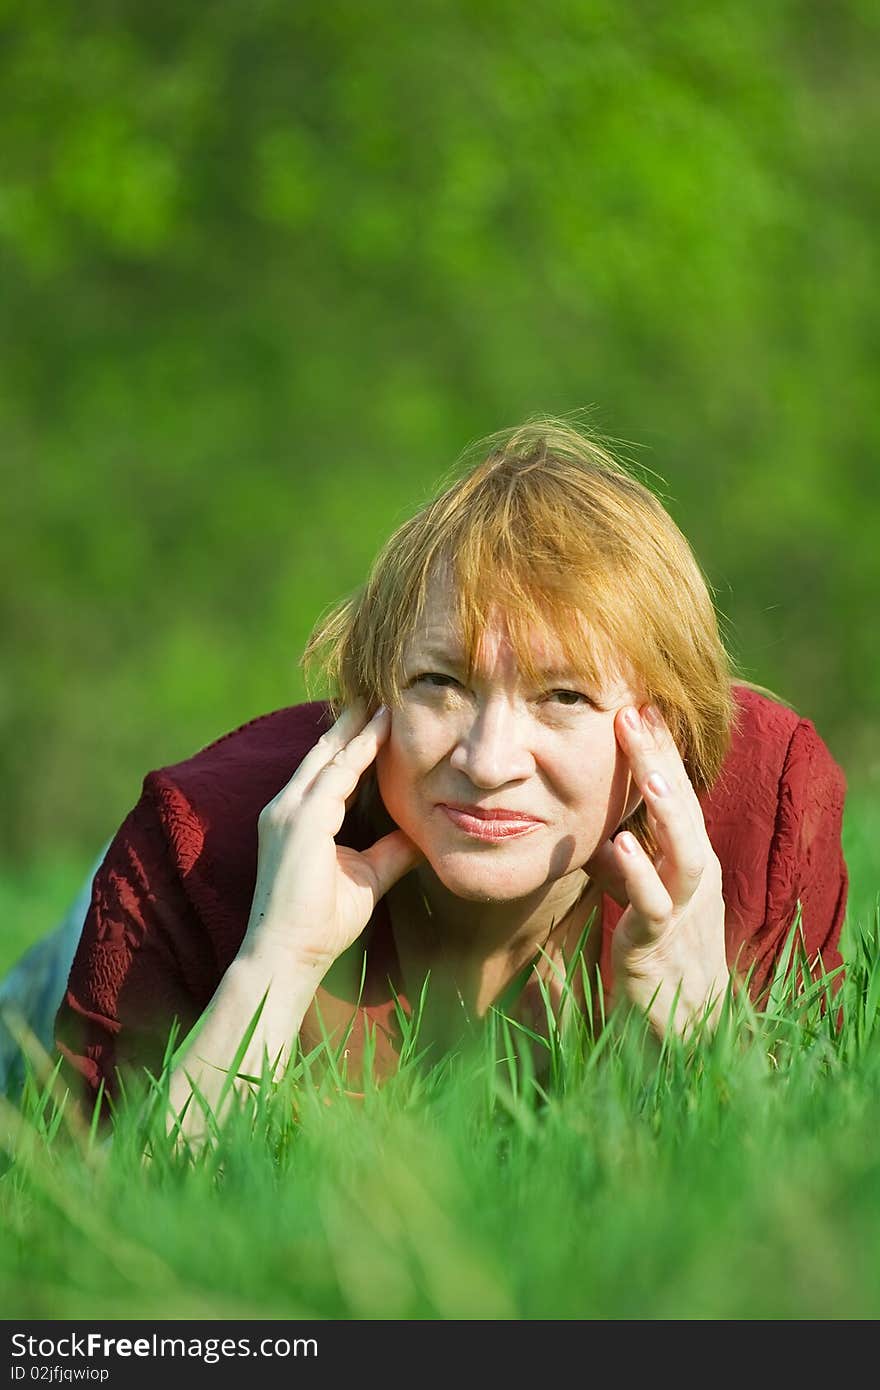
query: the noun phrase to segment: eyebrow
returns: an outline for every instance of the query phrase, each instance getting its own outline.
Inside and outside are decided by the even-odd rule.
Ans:
[[[461,667],[465,666],[465,654],[462,646],[427,643],[425,645],[416,647],[410,661],[413,665],[434,660]],[[537,666],[536,668],[541,677],[549,681],[564,680],[573,680],[593,684],[601,684],[600,678],[569,666]]]

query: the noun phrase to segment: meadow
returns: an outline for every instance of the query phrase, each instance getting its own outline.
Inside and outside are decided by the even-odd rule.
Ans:
[[[121,1107],[112,1143],[77,1120],[39,1061],[26,1093],[0,1109],[0,1308],[5,1318],[875,1318],[880,1312],[880,1040],[880,725],[877,352],[876,143],[878,16],[863,0],[744,7],[740,0],[694,0],[685,10],[633,0],[427,6],[413,27],[393,0],[358,8],[337,0],[211,8],[119,1],[112,7],[27,6],[0,45],[0,114],[5,156],[0,218],[0,311],[3,543],[0,547],[0,975],[64,914],[95,856],[135,802],[145,770],[173,764],[252,717],[305,698],[298,658],[319,613],[360,584],[387,534],[422,502],[469,442],[537,414],[564,415],[609,438],[682,526],[706,575],[738,674],[774,689],[814,723],[850,779],[843,838],[851,881],[840,1014],[826,992],[779,986],[759,1017],[732,1011],[714,1038],[656,1048],[633,1019],[558,1038],[543,1082],[502,1017],[488,1027],[484,1051],[431,1071],[412,1053],[393,1081],[355,1103],[329,1067],[303,1064],[279,1089],[263,1079],[252,1115],[239,1114],[202,1158],[178,1152],[140,1102]]]
[[[419,1056],[417,1021],[397,1074],[356,1100],[348,1096],[336,1053],[299,1059],[280,1083],[263,1076],[251,1104],[234,1110],[208,1146],[194,1153],[172,1143],[163,1120],[163,1077],[156,1078],[147,1098],[133,1090],[119,1102],[111,1134],[80,1119],[46,1071],[35,1069],[21,1098],[0,1110],[0,1282],[6,1318],[632,1319],[875,1318],[880,1308],[880,915],[877,895],[876,816],[866,805],[849,809],[844,844],[852,877],[844,984],[828,976],[811,985],[798,968],[796,933],[790,960],[758,1012],[732,999],[715,1035],[657,1044],[638,1017],[613,1014],[603,1025],[551,1031],[545,1068],[537,1073],[521,1032],[502,1015],[490,1016],[480,1046],[429,1069]],[[49,874],[45,891],[54,904],[58,884]]]

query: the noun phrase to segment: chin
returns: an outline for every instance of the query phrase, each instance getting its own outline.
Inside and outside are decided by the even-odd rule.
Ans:
[[[528,896],[546,885],[549,877],[543,872],[531,871],[525,866],[514,867],[481,863],[471,856],[448,855],[435,858],[429,854],[426,858],[429,866],[438,879],[449,892],[466,901],[488,903],[512,902]]]

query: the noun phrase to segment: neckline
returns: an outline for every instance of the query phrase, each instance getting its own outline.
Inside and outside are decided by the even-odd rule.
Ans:
[[[357,943],[367,958],[360,1004],[366,1009],[382,1011],[383,1017],[397,1000],[408,1013],[412,1007],[406,993],[402,966],[394,933],[388,893],[378,901],[368,923]],[[596,910],[591,934],[595,943],[588,951],[589,967],[597,971],[606,998],[612,990],[611,938],[621,910],[594,882],[588,879],[580,901],[586,910],[579,914],[579,924],[574,941],[576,945],[591,914]],[[358,798],[349,811],[337,840],[358,849],[365,848],[387,829],[374,823],[375,811]],[[521,982],[515,997],[519,998],[528,982],[535,962],[533,957],[521,969],[495,1002],[497,1008],[515,982]],[[352,999],[357,1000],[361,971],[358,965]],[[333,985],[329,984],[327,993],[334,994]]]
[[[604,896],[596,883],[587,877],[580,894],[558,922],[552,925],[544,941],[515,973],[487,1008],[508,1011],[520,999],[549,944],[553,950],[558,946],[573,953],[579,944],[587,944],[586,957],[589,970],[598,970],[603,977]],[[368,972],[375,980],[385,976],[397,995],[408,1003],[403,967],[395,934],[391,903],[387,894],[377,906],[370,928],[370,936],[364,943],[368,961]],[[469,1026],[479,1025],[485,1015],[472,1021],[451,967],[449,973]],[[585,929],[592,916],[591,942],[584,941]],[[562,930],[564,922],[573,915],[573,920]],[[572,960],[569,953],[566,964]]]

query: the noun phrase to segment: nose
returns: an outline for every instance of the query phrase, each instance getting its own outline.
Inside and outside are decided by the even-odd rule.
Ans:
[[[486,700],[475,710],[460,734],[450,756],[450,764],[455,770],[464,773],[474,785],[488,789],[528,777],[535,767],[526,736],[526,720],[504,699]]]

